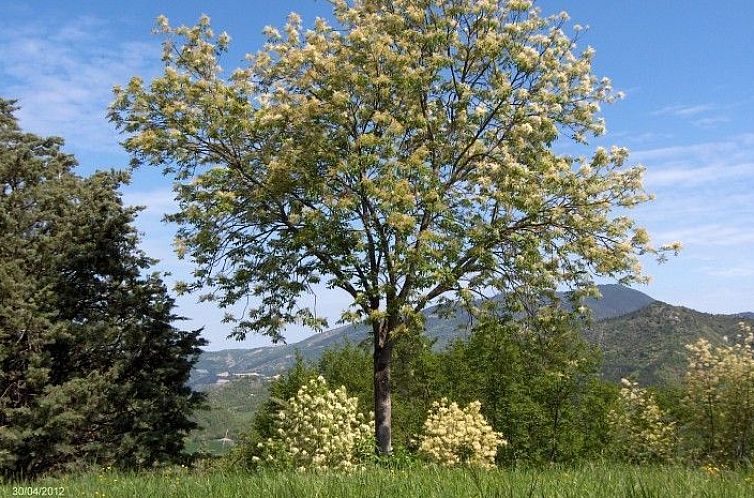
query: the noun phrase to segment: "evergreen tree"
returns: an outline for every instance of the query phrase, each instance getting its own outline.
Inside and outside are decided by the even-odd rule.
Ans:
[[[0,318],[0,475],[30,475],[94,463],[127,467],[143,466],[180,457],[184,435],[195,426],[188,418],[203,398],[185,385],[203,342],[198,331],[181,331],[171,324],[179,318],[173,313],[174,303],[159,275],[148,270],[155,262],[138,249],[138,235],[132,224],[139,208],[124,207],[118,188],[130,179],[125,172],[99,172],[85,179],[74,173],[75,159],[61,150],[64,141],[22,132],[14,116],[15,102],[0,99]]]

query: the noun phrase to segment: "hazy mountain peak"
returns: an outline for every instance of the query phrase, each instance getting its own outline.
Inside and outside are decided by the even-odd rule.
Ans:
[[[635,289],[619,284],[598,285],[599,290],[602,295],[601,299],[588,298],[585,303],[592,311],[594,320],[604,320],[629,314],[644,308],[655,301],[653,298]]]

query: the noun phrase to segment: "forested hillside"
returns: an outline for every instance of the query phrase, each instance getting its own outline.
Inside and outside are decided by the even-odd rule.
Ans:
[[[603,298],[586,300],[593,316],[593,323],[583,329],[585,338],[604,351],[603,373],[605,378],[616,381],[622,376],[636,375],[642,383],[676,382],[685,365],[685,345],[703,336],[718,345],[726,335],[732,336],[738,333],[738,321],[752,318],[745,313],[734,315],[713,315],[657,301],[642,292],[619,285],[604,285],[599,287]],[[316,361],[327,348],[340,345],[345,341],[359,343],[367,339],[366,327],[357,325],[350,325],[320,333],[294,344],[250,349],[237,349],[203,352],[190,381],[194,387],[205,388],[233,379],[234,375],[256,373],[265,376],[272,376],[283,372],[294,363],[296,350],[308,361]],[[427,310],[427,336],[435,340],[435,349],[444,348],[450,341],[467,336],[471,323],[466,314],[459,311],[447,318],[440,317],[436,306]]]

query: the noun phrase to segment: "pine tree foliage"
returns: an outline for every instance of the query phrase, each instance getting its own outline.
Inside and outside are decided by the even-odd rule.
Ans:
[[[63,140],[22,132],[14,115],[15,102],[0,99],[0,318],[0,475],[34,475],[44,471],[77,467],[87,463],[136,467],[176,458],[181,453],[184,435],[194,426],[188,417],[202,398],[185,385],[203,342],[198,331],[182,331],[174,327],[174,303],[158,273],[149,272],[154,262],[138,249],[138,235],[132,224],[139,208],[124,207],[118,188],[129,180],[125,172],[98,172],[86,178],[74,174],[75,159],[62,151]]]

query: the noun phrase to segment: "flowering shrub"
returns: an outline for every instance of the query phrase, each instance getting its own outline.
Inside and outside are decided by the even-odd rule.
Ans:
[[[421,438],[420,451],[431,459],[442,465],[451,466],[462,464],[467,464],[487,467],[493,466],[498,447],[507,443],[499,433],[494,432],[481,413],[481,403],[477,401],[471,403],[464,409],[460,408],[455,402],[448,404],[448,399],[444,398],[438,402],[434,402],[424,425],[425,434]]]
[[[665,422],[666,416],[656,403],[653,395],[645,389],[640,388],[637,383],[623,378],[617,407],[610,411],[608,418],[615,441],[615,447],[620,457],[635,463],[661,462],[669,460],[675,447],[675,422]]]
[[[374,449],[371,420],[367,420],[357,409],[358,400],[354,397],[349,398],[344,387],[330,391],[324,378],[320,376],[303,385],[295,396],[289,399],[285,407],[275,414],[274,427],[276,436],[259,443],[260,455],[252,458],[256,464],[283,467],[294,467],[301,470],[332,468],[349,469],[373,453]]]
[[[702,339],[686,347],[689,352],[689,363],[685,378],[687,394],[684,400],[690,416],[690,433],[696,435],[701,443],[698,448],[703,458],[721,459],[742,461],[751,458],[754,453],[754,337],[750,326],[740,323],[741,333],[733,344],[713,348],[709,341]]]

